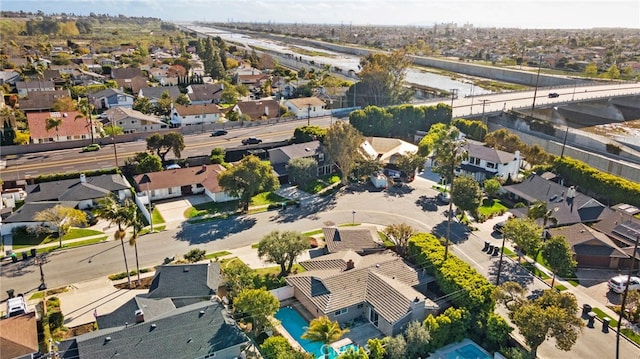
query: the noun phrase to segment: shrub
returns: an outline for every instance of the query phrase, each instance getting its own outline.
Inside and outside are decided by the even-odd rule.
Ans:
[[[197,248],[194,248],[188,252],[183,256],[185,260],[189,261],[190,263],[194,263],[205,259],[206,255],[206,250],[202,250]]]
[[[54,331],[59,328],[63,328],[62,327],[64,323],[64,314],[59,311],[56,311],[49,313],[48,318],[49,325],[51,330]]]

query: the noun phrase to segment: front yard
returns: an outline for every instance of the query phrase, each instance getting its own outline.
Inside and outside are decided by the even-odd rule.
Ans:
[[[233,201],[223,202],[207,202],[195,205],[185,210],[184,215],[185,218],[193,218],[207,215],[216,216],[223,216],[230,213],[236,213],[239,209],[239,203],[238,199]],[[259,194],[258,194],[251,199],[250,207],[257,207],[275,205],[285,202],[287,199],[273,192],[264,192]]]
[[[13,240],[12,248],[15,250],[19,250],[30,247],[46,244],[57,244],[59,240],[56,233],[48,234],[42,234],[38,235],[19,230],[14,232],[12,236]],[[69,232],[64,235],[62,239],[63,243],[69,240],[98,235],[104,235],[104,232],[96,230],[83,228],[72,228]]]

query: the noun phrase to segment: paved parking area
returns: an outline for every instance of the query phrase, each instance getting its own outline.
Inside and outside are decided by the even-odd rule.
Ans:
[[[601,304],[606,306],[617,305],[621,304],[621,295],[609,291],[608,285],[607,283],[609,279],[621,273],[616,270],[601,269],[577,268],[576,273],[580,283],[579,288],[585,293],[597,301]]]
[[[163,217],[166,223],[167,229],[176,228],[180,227],[181,223],[185,220],[184,213],[187,209],[197,204],[209,202],[212,200],[207,196],[203,194],[201,195],[195,195],[159,201],[154,203],[154,207],[157,208]]]

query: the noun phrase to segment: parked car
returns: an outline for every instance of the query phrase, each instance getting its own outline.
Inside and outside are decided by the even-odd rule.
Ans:
[[[403,182],[401,178],[399,177],[392,177],[393,187],[401,187],[403,186]]]
[[[216,130],[211,133],[211,137],[221,136],[229,134],[228,133],[228,131],[223,129],[219,129],[217,130]]]
[[[181,167],[180,165],[176,164],[171,164],[167,166],[166,167],[167,170],[180,169]]]
[[[81,152],[91,152],[100,150],[100,148],[101,148],[99,144],[92,144],[87,146],[86,146],[82,148]]]
[[[17,297],[11,298],[7,300],[7,312],[6,317],[13,317],[18,316],[24,314],[28,312],[27,306],[23,296],[19,294]]]
[[[243,145],[258,144],[262,143],[262,140],[258,138],[254,137],[248,137],[250,138],[243,139],[242,142]]]
[[[85,214],[86,214],[87,224],[88,226],[92,226],[98,223],[98,219],[92,212],[88,210],[84,210]]]
[[[640,290],[640,278],[633,276],[630,277],[626,275],[619,275],[614,277],[609,280],[608,285],[609,289],[614,292],[620,294],[624,292],[626,285],[628,279],[630,278],[629,285],[629,290]]]
[[[549,93],[548,96],[550,98],[556,98],[560,96],[558,93]]]
[[[437,196],[437,200],[442,203],[445,204],[449,204],[451,197],[449,192],[440,192]]]
[[[502,234],[505,223],[504,221],[500,222],[499,222],[495,224],[494,223],[493,229],[494,231]]]

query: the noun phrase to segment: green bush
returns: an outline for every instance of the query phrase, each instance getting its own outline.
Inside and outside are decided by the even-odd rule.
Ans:
[[[109,169],[104,169],[88,171],[74,172],[62,173],[42,175],[35,177],[34,181],[37,185],[37,183],[49,182],[68,179],[79,178],[80,174],[84,174],[88,177],[97,176],[108,174],[116,174],[120,171],[116,168],[111,168]]]
[[[50,326],[50,330],[54,331],[59,328],[62,328],[64,323],[64,314],[59,311],[55,311],[48,314],[48,321]]]
[[[126,272],[123,272],[119,273],[108,276],[109,279],[113,281],[116,280],[118,280],[126,278],[127,276]],[[146,268],[144,268],[140,270],[140,273],[146,273],[150,271],[152,269]],[[133,270],[131,271],[130,272],[131,277],[132,276],[137,274],[137,270]]]
[[[194,263],[205,259],[206,257],[206,250],[198,249],[199,248],[196,248],[192,249],[183,256],[185,260],[189,261],[190,263]]]
[[[639,183],[606,173],[589,166],[583,162],[567,157],[563,158],[556,158],[554,165],[557,173],[571,182],[571,184],[579,186],[583,191],[605,200],[612,204],[625,203],[640,207],[640,185]]]

